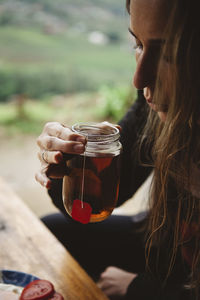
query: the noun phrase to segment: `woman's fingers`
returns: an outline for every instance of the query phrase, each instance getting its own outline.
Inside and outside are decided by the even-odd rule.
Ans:
[[[46,124],[41,135],[37,138],[37,143],[39,147],[47,150],[62,150],[58,148],[59,146],[63,147],[67,146],[67,142],[69,142],[69,146],[74,144],[75,143],[80,143],[85,144],[87,139],[83,136],[75,133],[71,131],[71,129],[60,124],[56,122],[52,122]],[[61,143],[62,140],[65,143]]]
[[[50,189],[51,183],[51,178],[62,178],[67,173],[67,169],[65,161],[70,158],[74,154],[80,154],[85,151],[86,139],[85,137],[75,133],[71,131],[71,129],[57,122],[50,122],[45,125],[43,130],[41,134],[37,139],[37,143],[40,149],[38,156],[41,163],[41,169],[35,176],[36,180],[42,185]]]
[[[47,176],[45,171],[41,169],[41,170],[36,173],[35,176],[36,181],[37,181],[43,186],[49,189],[51,186],[51,179]]]
[[[42,151],[41,156],[44,150],[48,152],[48,154],[45,154],[45,157],[50,155],[49,152],[55,152],[52,154],[52,158],[55,159],[55,164],[58,158],[59,161],[61,154],[58,154],[58,152],[73,154],[79,154],[84,152],[85,151],[85,147],[86,141],[85,143],[79,142],[69,141],[65,141],[61,139],[54,137],[48,136],[44,136],[40,145],[41,153]]]
[[[84,152],[86,143],[86,138],[83,136],[78,135],[73,133],[68,129],[67,128],[67,133],[63,133],[63,129],[61,134],[60,132],[59,137],[51,135],[47,134],[49,133],[44,132],[38,137],[37,142],[38,145],[43,152],[45,150],[50,151],[59,151],[59,152],[75,154],[77,153],[79,154]],[[54,153],[53,157],[56,160],[60,158],[58,153]],[[50,134],[53,134],[52,130]]]
[[[85,143],[73,141],[65,140],[55,137],[47,136],[43,138],[43,149],[45,149],[51,151],[60,151],[64,153],[72,153],[70,154],[76,153],[80,153],[84,152],[85,147]]]
[[[120,130],[118,131],[121,131],[121,126],[117,124],[113,124],[106,121],[105,121],[101,123],[100,123],[102,128],[105,129],[109,129],[115,127]]]
[[[51,158],[47,159],[45,159],[49,162],[57,163],[57,161],[59,162],[61,158],[61,154],[56,153],[56,151],[63,152],[61,153],[78,154],[83,153],[85,150],[85,146],[87,142],[87,141],[86,137],[75,133],[71,131],[71,129],[60,124],[56,122],[52,122],[46,124],[42,133],[38,138],[37,141],[38,145],[43,152],[44,150],[51,151],[55,151],[55,153],[51,155]],[[98,123],[104,130],[116,127],[120,130],[120,126],[111,124],[107,122]],[[51,154],[44,154],[49,156]]]
[[[67,174],[67,169],[65,161],[71,158],[75,154],[79,154],[84,153],[87,141],[85,136],[74,133],[70,128],[63,125],[57,122],[50,122],[45,125],[43,130],[41,134],[37,139],[37,143],[40,149],[38,153],[39,160],[41,161],[41,169],[35,176],[37,181],[45,187],[50,188],[51,184],[51,178],[61,178]],[[114,125],[110,123],[106,122],[98,123],[102,128],[106,130],[114,127],[121,128],[117,125]]]
[[[42,164],[42,166],[41,170],[36,173],[35,178],[40,184],[48,189],[51,188],[51,183],[52,183],[51,179],[56,178],[56,179],[61,178],[66,175],[69,174],[69,170],[67,167],[65,162],[64,162],[60,164]]]
[[[60,163],[63,159],[63,154],[59,151],[51,151],[43,150],[42,152],[42,150],[38,152],[38,157],[41,162],[41,163],[45,163],[44,162],[48,164],[56,164]]]

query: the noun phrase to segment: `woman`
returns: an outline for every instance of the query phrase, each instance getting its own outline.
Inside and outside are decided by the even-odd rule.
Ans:
[[[122,218],[123,224],[116,220],[116,227],[119,232],[111,241],[118,251],[112,251],[114,257],[108,255],[110,244],[101,247],[105,264],[118,266],[126,270],[125,272],[115,268],[108,268],[100,275],[99,286],[113,299],[199,299],[200,274],[199,270],[200,264],[200,206],[199,159],[199,125],[200,107],[199,103],[200,59],[200,23],[198,15],[198,1],[194,0],[192,4],[185,0],[127,0],[127,8],[130,14],[130,31],[135,41],[137,67],[134,76],[134,85],[140,91],[139,98],[136,103],[120,123],[122,130],[122,142],[124,148],[119,203],[125,201],[141,184],[153,167],[154,174],[150,196],[150,210],[146,218],[137,222],[133,220]],[[37,178],[41,183],[45,181],[47,185],[62,184],[51,180],[45,175],[52,176],[51,170],[63,164],[51,165],[62,160],[62,152],[75,153],[70,146],[77,146],[78,142],[82,142],[82,152],[86,141],[76,141],[80,138],[70,134],[70,130],[56,124],[47,126],[38,141],[46,163],[46,172],[38,173]],[[146,123],[140,144],[141,166],[138,161],[132,159],[138,135],[140,135],[144,123]],[[110,220],[94,228],[95,236],[99,237],[104,225],[107,230],[114,224],[114,215]],[[150,109],[148,121],[141,90]],[[84,264],[77,252],[73,247],[72,254]],[[50,193],[55,202],[55,189],[51,188]],[[90,227],[83,232],[86,237]],[[51,151],[44,152],[42,150],[55,150]],[[87,260],[85,268],[89,265]],[[96,259],[100,257],[99,252]],[[125,222],[126,226],[122,227]]]

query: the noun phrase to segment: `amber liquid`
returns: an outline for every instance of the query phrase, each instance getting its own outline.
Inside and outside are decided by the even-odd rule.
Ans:
[[[64,176],[63,189],[63,193],[64,205],[68,213],[72,216],[72,211],[73,203],[75,199],[79,199],[84,202],[88,203],[92,209],[89,222],[98,222],[103,220],[107,218],[112,212],[116,205],[118,197],[119,185],[119,165],[120,155],[115,156],[101,157],[86,157],[79,155],[66,162],[67,166],[69,169],[69,176]]]

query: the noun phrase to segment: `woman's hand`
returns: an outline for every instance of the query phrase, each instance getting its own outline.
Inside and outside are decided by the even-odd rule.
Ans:
[[[110,266],[102,273],[99,280],[97,284],[106,295],[112,300],[118,300],[123,299],[127,291],[128,287],[132,280],[136,278],[138,274],[131,273],[115,267]]]
[[[41,169],[36,173],[35,177],[38,182],[42,185],[47,188],[51,188],[51,178],[62,178],[66,173],[66,165],[65,161],[75,154],[80,154],[85,152],[85,146],[87,142],[86,137],[73,132],[70,128],[63,125],[57,122],[50,122],[45,125],[43,130],[41,134],[37,139],[37,143],[40,148],[38,154],[41,164]],[[120,130],[120,126],[111,124],[107,122],[98,123],[100,127],[106,130],[111,126],[115,126]]]
[[[47,188],[51,188],[51,178],[62,178],[66,173],[66,167],[65,162],[67,158],[74,154],[80,154],[85,151],[86,139],[84,136],[75,133],[71,131],[71,129],[59,123],[55,122],[50,122],[45,125],[43,130],[41,134],[37,139],[37,143],[40,149],[38,153],[39,158],[41,163],[41,169],[36,173],[35,178],[39,183]]]

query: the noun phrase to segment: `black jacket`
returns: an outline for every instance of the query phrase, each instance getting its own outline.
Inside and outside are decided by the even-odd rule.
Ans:
[[[138,95],[137,99],[124,117],[118,124],[122,127],[121,136],[121,142],[123,147],[120,180],[120,184],[118,206],[120,205],[128,199],[132,197],[137,190],[142,184],[151,172],[153,168],[146,165],[144,166],[141,162],[149,163],[149,166],[152,162],[149,153],[146,153],[144,149],[139,157],[138,146],[138,139],[139,139],[147,119],[148,109],[142,91],[138,91]],[[168,300],[189,299],[182,287],[182,282],[183,282],[188,270],[184,269],[180,256],[178,256],[176,266],[167,286],[162,289],[162,281],[160,277],[154,276],[151,272],[145,271],[137,276],[130,285],[125,299],[128,300]],[[53,185],[49,192],[54,204],[66,215],[66,212],[63,205],[62,196],[62,180],[53,180]],[[164,260],[166,250],[164,244],[163,251],[161,248],[161,256]],[[155,265],[156,261],[156,255],[151,261],[152,265]],[[161,261],[160,263],[161,269],[167,267],[165,262],[163,266]]]

